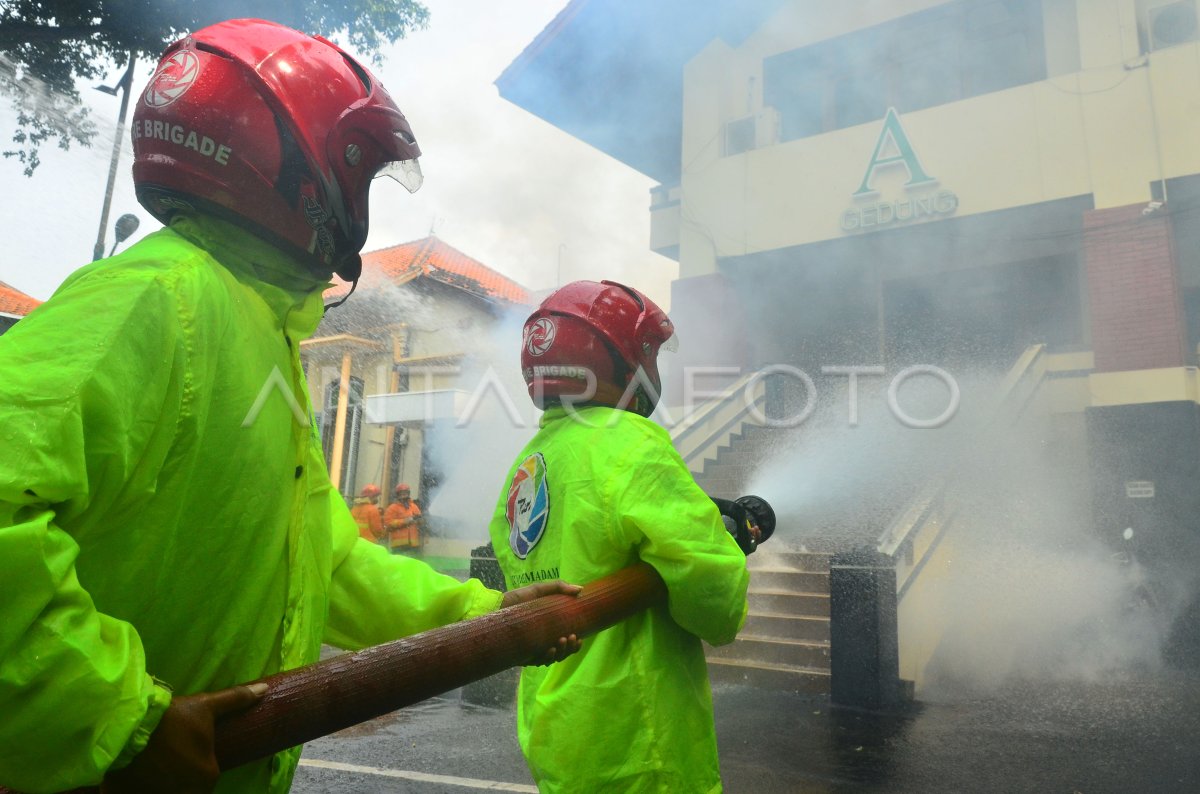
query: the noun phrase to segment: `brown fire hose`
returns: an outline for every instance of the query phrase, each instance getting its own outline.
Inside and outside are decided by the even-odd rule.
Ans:
[[[666,588],[658,573],[649,564],[639,563],[586,585],[578,596],[548,596],[465,621],[260,679],[270,687],[256,706],[216,723],[216,754],[224,771],[449,691],[534,659],[565,635],[591,636],[646,608],[666,602]],[[13,794],[1,786],[0,794]]]
[[[651,565],[640,563],[587,585],[578,596],[549,596],[479,617],[265,678],[270,688],[258,705],[217,724],[217,755],[222,769],[228,769],[416,703],[531,660],[567,635],[589,636],[665,599],[665,584]]]

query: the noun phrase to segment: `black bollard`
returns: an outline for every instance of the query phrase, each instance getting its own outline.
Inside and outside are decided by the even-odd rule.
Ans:
[[[491,543],[472,549],[469,570],[469,577],[479,579],[487,588],[503,592],[507,590],[505,580]]]
[[[834,705],[877,711],[896,709],[902,701],[898,656],[896,582],[894,563],[890,557],[870,549],[836,554],[831,561],[830,575],[831,699]]]

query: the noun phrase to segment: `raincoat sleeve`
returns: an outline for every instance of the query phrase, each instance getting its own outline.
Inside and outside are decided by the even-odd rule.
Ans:
[[[732,642],[746,619],[749,576],[745,556],[725,529],[715,505],[697,485],[686,466],[666,438],[649,438],[632,449],[625,465],[612,476],[617,496],[617,543],[638,548],[639,558],[655,567],[668,588],[668,608],[673,619],[686,630],[715,646]]]
[[[80,550],[75,538],[60,527],[59,518],[100,511],[125,488],[135,467],[154,467],[162,437],[173,436],[176,420],[169,405],[180,400],[177,354],[181,354],[172,322],[176,309],[170,291],[155,283],[118,283],[98,275],[75,283],[23,320],[0,343],[0,466],[0,660],[0,783],[34,794],[99,783],[106,769],[127,763],[142,748],[170,702],[170,693],[147,673],[142,643],[132,625],[99,611],[78,579],[75,562]]]
[[[353,650],[378,644],[491,612],[499,608],[503,593],[485,588],[478,579],[470,579],[464,583],[438,572],[420,560],[402,555],[392,555],[383,547],[359,537],[356,525],[340,496],[330,487],[334,550],[329,614],[325,631],[325,641],[340,648]]]

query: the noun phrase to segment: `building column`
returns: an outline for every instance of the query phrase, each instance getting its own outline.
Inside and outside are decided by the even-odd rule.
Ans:
[[[400,375],[398,369],[399,363],[403,356],[403,351],[407,329],[406,325],[402,324],[392,330],[392,354],[391,369],[389,377],[389,393],[398,393]],[[396,432],[396,425],[392,424],[387,427],[385,434],[383,465],[382,486],[385,491],[385,498],[390,498],[392,485],[392,458]]]
[[[333,445],[331,453],[330,470],[330,479],[335,489],[341,491],[342,462],[345,439],[345,429],[348,407],[351,371],[351,352],[347,349],[343,356],[340,376]]]

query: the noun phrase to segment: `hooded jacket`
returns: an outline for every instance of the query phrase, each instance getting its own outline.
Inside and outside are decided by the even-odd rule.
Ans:
[[[667,583],[668,605],[644,611],[584,641],[582,651],[550,667],[527,667],[522,671],[518,700],[518,738],[542,794],[602,792],[708,792],[721,790],[710,688],[701,638],[715,645],[731,642],[746,618],[748,574],[744,555],[726,530],[712,501],[699,489],[663,428],[635,413],[591,406],[568,415],[561,407],[546,411],[539,430],[510,471],[488,529],[509,588],[551,578],[582,585],[642,560],[653,566]]]
[[[464,584],[358,538],[357,526],[330,481],[318,442],[298,351],[322,317],[321,284],[269,246],[229,223],[184,217],[113,258],[82,268],[0,342],[0,629],[0,783],[34,794],[99,783],[106,769],[122,766],[140,751],[175,693],[212,691],[316,661],[322,641],[351,650],[495,610],[502,596],[472,581]],[[217,791],[286,792],[299,756],[298,749],[223,774]]]

